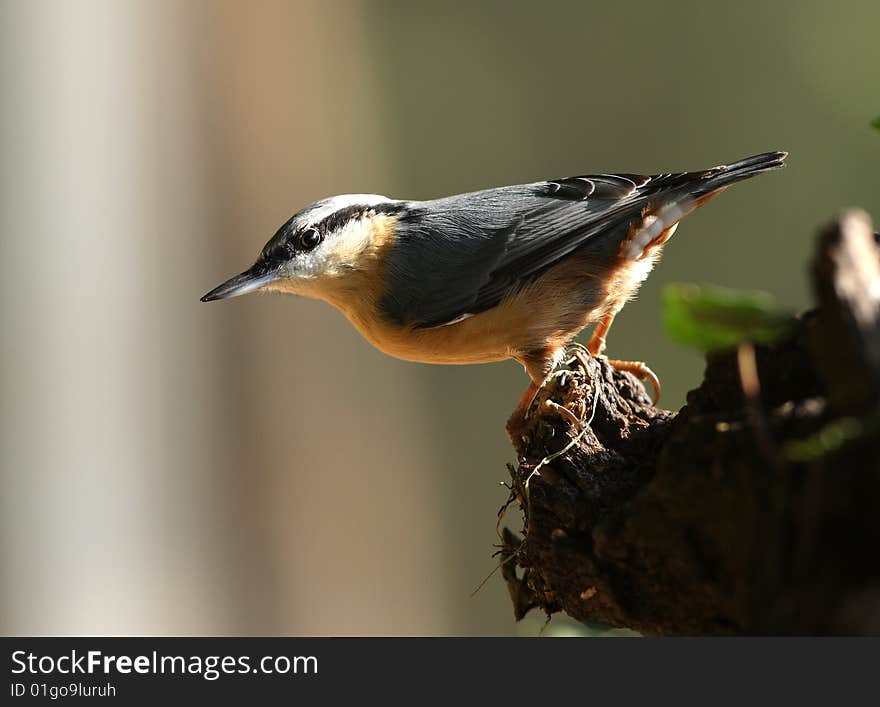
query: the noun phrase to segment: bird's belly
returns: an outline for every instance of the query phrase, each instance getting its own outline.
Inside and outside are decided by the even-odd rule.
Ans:
[[[367,340],[380,350],[400,359],[426,363],[451,364],[476,364],[515,358],[522,360],[538,352],[546,352],[547,357],[569,343],[583,328],[616,311],[635,291],[650,269],[654,257],[644,263],[621,259],[601,264],[586,256],[579,254],[566,260],[492,308],[449,324],[425,329],[395,326],[382,318],[372,305],[359,298],[332,301],[347,317]]]
[[[543,298],[540,293],[523,292],[493,308],[450,324],[429,328],[403,328],[378,323],[376,318],[361,319],[350,316],[351,321],[366,339],[381,351],[401,359],[425,363],[448,364],[471,364],[493,362],[517,357],[539,349],[554,348],[564,345],[584,327],[598,320],[603,308],[587,302],[575,302],[570,298]]]
[[[485,326],[474,317],[455,324],[427,329],[399,329],[392,327],[371,327],[367,330],[358,326],[365,338],[377,348],[387,354],[400,359],[424,363],[445,364],[472,364],[494,362],[511,358],[515,353],[511,335]]]

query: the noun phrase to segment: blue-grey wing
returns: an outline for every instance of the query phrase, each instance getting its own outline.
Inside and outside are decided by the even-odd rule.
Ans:
[[[590,177],[589,181],[563,180],[495,189],[413,204],[397,217],[397,239],[387,259],[386,288],[381,304],[385,316],[401,326],[430,327],[446,324],[469,314],[477,314],[495,306],[507,296],[576,249],[607,226],[606,217],[635,191],[638,183],[627,176]]]
[[[421,327],[439,326],[494,307],[508,295],[557,262],[622,219],[631,218],[641,207],[632,198],[648,178],[634,175],[598,175],[494,189],[413,204],[397,217],[398,237],[387,259],[386,288],[381,304],[385,316],[399,325]],[[608,243],[609,257],[617,244]]]
[[[384,315],[401,326],[437,327],[488,309],[588,242],[595,258],[614,258],[632,223],[667,205],[684,205],[735,182],[783,166],[786,153],[773,151],[703,171],[648,176],[633,174],[597,174],[494,189],[425,202],[414,202],[398,216],[398,237],[388,258],[387,283],[381,305]],[[684,212],[679,209],[674,217],[676,222]]]

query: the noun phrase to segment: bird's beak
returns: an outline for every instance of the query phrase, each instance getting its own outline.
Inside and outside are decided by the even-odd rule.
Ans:
[[[202,302],[207,302],[240,296],[259,289],[278,279],[277,273],[273,271],[267,273],[263,267],[256,265],[250,269],[229,279],[200,298]]]

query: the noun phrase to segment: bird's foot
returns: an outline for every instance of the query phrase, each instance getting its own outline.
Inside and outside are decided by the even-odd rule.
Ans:
[[[601,346],[594,346],[595,336],[585,347],[577,343],[571,344],[566,354],[576,359],[586,374],[588,370],[588,359],[593,358],[604,358],[610,366],[616,370],[632,373],[641,381],[650,381],[653,391],[652,401],[655,406],[660,399],[661,389],[661,384],[657,375],[643,361],[631,361],[612,359],[595,351],[601,351],[604,346],[604,336],[600,337]]]
[[[586,374],[589,370],[589,364],[591,356],[587,348],[578,343],[573,343],[568,348],[554,371],[547,375],[540,384],[530,383],[513,412],[508,420],[506,427],[508,434],[515,445],[523,436],[523,431],[532,413],[532,409],[539,394],[552,380],[566,373],[572,363],[577,362],[579,366]],[[547,399],[546,405],[576,426],[580,425],[578,418],[566,408]]]
[[[588,378],[594,378],[593,386],[595,392],[592,410],[595,412],[599,389],[598,380],[594,379],[596,359],[605,359],[614,370],[628,372],[632,374],[641,381],[650,381],[653,391],[653,405],[660,400],[661,386],[658,376],[643,362],[609,359],[603,355],[594,355],[583,345],[575,343],[569,346],[557,369],[552,372],[539,384],[531,382],[508,420],[506,428],[515,448],[519,449],[522,443],[528,444],[527,431],[529,420],[540,391],[554,379],[572,370],[572,364],[576,363]],[[592,417],[586,422],[578,417],[566,407],[550,400],[544,400],[544,406],[570,422],[572,426],[583,431],[585,424],[589,425]]]
[[[594,358],[599,358],[599,354],[594,353],[589,347],[573,341],[569,346],[566,351],[565,357],[568,359],[567,363],[577,362],[585,374],[589,373],[590,360]]]
[[[631,373],[641,381],[649,381],[653,389],[652,403],[656,405],[660,399],[661,389],[660,381],[656,374],[643,362],[639,361],[629,361],[608,359],[608,364],[617,371],[622,371]]]

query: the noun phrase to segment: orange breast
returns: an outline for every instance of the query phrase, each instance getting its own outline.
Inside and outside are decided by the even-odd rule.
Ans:
[[[620,258],[605,266],[592,262],[588,254],[576,253],[543,274],[529,285],[501,302],[498,306],[452,324],[427,329],[403,328],[388,323],[378,314],[375,297],[350,297],[343,301],[333,298],[326,298],[344,313],[367,340],[385,353],[406,360],[430,363],[460,364],[490,362],[520,356],[538,349],[563,347],[585,327],[596,322],[606,313],[619,309],[633,294],[653,265],[654,257],[639,261],[631,261]]]

